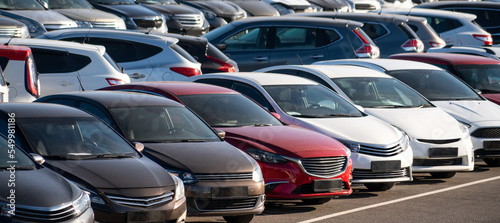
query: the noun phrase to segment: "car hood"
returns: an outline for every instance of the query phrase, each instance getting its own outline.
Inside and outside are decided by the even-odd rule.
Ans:
[[[260,127],[245,127],[217,128],[226,131],[226,141],[241,149],[254,148],[294,158],[324,157],[329,156],[346,156],[345,147],[340,142],[322,134],[309,130],[297,127],[287,126],[264,126]]]
[[[324,134],[337,139],[374,145],[380,145],[382,146],[391,145],[398,142],[402,138],[402,133],[398,130],[380,119],[370,116],[363,116],[365,117],[343,118],[304,118],[296,119],[295,124]]]
[[[52,10],[14,10],[12,11],[8,11],[11,13],[30,18],[35,20],[43,24],[57,24],[74,23],[74,21],[61,14],[56,11]]]
[[[232,1],[236,4],[254,16],[280,16],[279,12],[274,8],[274,7],[267,3],[262,1]]]
[[[405,132],[411,137],[419,139],[450,139],[461,138],[463,134],[459,125],[458,121],[439,108],[433,107],[427,108],[401,108],[391,109],[383,108],[385,109],[365,108],[366,112],[387,122],[399,128]]]
[[[281,4],[289,6],[310,6],[310,3],[308,1],[304,0],[268,0],[266,1],[270,4]]]
[[[233,3],[225,1],[189,1],[189,4],[191,4],[200,8],[200,10],[208,10],[213,12],[219,15],[232,15],[244,13],[243,9]]]
[[[343,6],[347,6],[349,5],[346,1],[340,0],[309,0],[309,2],[325,7],[330,8],[334,8]]]
[[[470,123],[481,122],[496,121],[500,121],[500,106],[489,101],[433,101],[432,103],[452,116],[458,120],[463,122]]]
[[[496,104],[500,105],[500,94],[484,94],[484,93],[481,95],[490,101],[494,102]]]
[[[151,17],[160,16],[157,12],[153,11],[152,10],[141,5],[136,4],[132,5],[107,5],[99,4],[97,5],[105,11],[113,12],[114,14],[118,14],[122,16],[129,17]]]
[[[110,22],[121,21],[122,19],[112,14],[104,12],[99,10],[93,9],[57,9],[56,11],[74,20],[81,21],[102,22]]]
[[[163,14],[201,14],[201,11],[197,9],[185,5],[165,4],[144,4],[144,6],[157,11]]]
[[[157,188],[171,186],[175,185],[174,181],[162,167],[145,157],[140,158],[114,159],[86,160],[47,160],[46,164],[52,169],[66,177],[70,175],[69,179],[76,178],[75,182],[83,182],[96,188],[101,189],[123,189],[146,188]]]
[[[212,173],[228,173],[228,167],[231,166],[231,171],[235,172],[252,172],[256,167],[252,161],[252,158],[233,146],[225,142],[221,141],[222,142],[199,142],[167,143],[144,143],[145,147],[144,153],[149,156],[154,160],[159,160],[163,165],[197,174]]]
[[[78,188],[59,175],[47,168],[43,168],[35,170],[16,170],[15,175],[15,205],[23,205],[35,207],[52,207],[73,201],[80,196],[81,192]],[[3,170],[0,174],[0,181],[5,183],[0,186],[0,202],[10,203],[5,199],[10,196],[8,186],[10,172]]]

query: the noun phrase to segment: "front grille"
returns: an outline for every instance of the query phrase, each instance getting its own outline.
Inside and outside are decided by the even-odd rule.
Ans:
[[[199,210],[207,211],[208,210],[218,210],[225,209],[223,210],[240,209],[248,209],[253,208],[257,205],[258,198],[246,198],[242,199],[195,199],[195,203]]]
[[[16,205],[15,214],[12,219],[29,222],[59,222],[69,220],[75,217],[76,213],[72,205],[68,204],[57,208],[53,210],[43,208],[26,206]]]
[[[355,9],[358,10],[375,10],[376,8],[376,6],[371,4],[355,4]]]
[[[146,207],[146,208],[164,204],[170,202],[173,198],[175,193],[171,192],[159,196],[143,198],[135,198],[123,197],[107,195],[108,198],[114,202],[118,204],[131,206]]]
[[[179,23],[184,27],[202,27],[202,19],[201,15],[195,14],[176,14],[178,15],[174,15],[173,18],[175,20]]]
[[[202,174],[196,175],[196,178],[200,181],[221,181],[240,180],[251,180],[252,178],[252,173],[237,173],[233,174]]]
[[[17,38],[21,38],[21,28],[1,28],[0,31],[0,37],[9,38],[13,37]]]
[[[426,143],[437,144],[445,144],[452,143],[460,141],[460,138],[455,138],[457,139],[448,139],[438,140],[422,139],[417,139],[418,141]]]
[[[479,138],[500,138],[500,128],[482,128],[475,130],[472,134],[471,132],[471,136]]]
[[[114,22],[91,22],[93,27],[98,28],[110,28],[114,29],[118,28],[118,24]]]
[[[366,170],[354,169],[353,172],[353,178],[356,179],[388,179],[393,178],[408,177],[410,176],[409,169],[410,168],[402,168],[402,169],[394,171],[384,172],[371,172],[370,170]]]
[[[314,189],[313,183],[308,183],[310,184],[305,184],[298,186],[293,192],[292,190],[292,194],[314,194],[319,192],[315,192]],[[340,192],[342,191],[349,190],[349,188],[346,183],[347,182],[342,182],[342,186],[341,190],[335,192]],[[266,192],[268,192],[267,189]]]
[[[306,158],[301,160],[300,162],[303,168],[307,174],[314,176],[321,177],[325,177],[327,178],[338,175],[345,171],[347,164],[347,157],[340,156],[336,157],[330,157],[310,158]]]
[[[392,147],[388,148],[373,147],[364,145],[360,145],[360,148],[359,153],[370,155],[378,156],[382,156],[386,157],[389,156],[393,156],[403,152],[404,151],[400,144],[398,144]]]
[[[134,20],[133,18],[134,23],[139,27],[148,28],[159,28],[162,26],[163,20],[160,18],[142,18],[144,19],[135,18]]]
[[[462,165],[462,158],[454,158],[450,159],[414,159],[413,162],[413,166],[437,166],[456,165]]]

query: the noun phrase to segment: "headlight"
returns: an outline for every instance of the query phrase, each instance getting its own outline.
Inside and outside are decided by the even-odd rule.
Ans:
[[[124,17],[122,17],[122,18],[126,25],[128,25],[136,27],[137,25],[135,23],[132,18]]]
[[[23,26],[21,29],[21,38],[30,38],[30,34],[27,26]]]
[[[181,199],[185,196],[185,191],[184,184],[181,179],[176,176],[172,174],[171,174],[173,179],[174,179],[176,185],[175,194],[175,201],[177,201]]]
[[[263,176],[259,165],[257,165],[257,166],[254,170],[252,174],[252,180],[256,182],[262,182],[263,180]]]
[[[281,14],[279,15],[284,15],[291,14],[295,13],[293,9],[286,8],[286,7],[280,4],[272,4],[272,6]]]
[[[400,144],[403,150],[406,150],[407,149],[409,145],[409,140],[410,142],[409,138],[406,133],[403,133],[403,136],[401,140],[400,139]]]
[[[90,199],[90,202],[93,203],[102,205],[106,205],[106,203],[100,196],[100,195],[93,191],[84,187],[81,185],[73,181],[69,181],[71,182],[87,193]]]
[[[277,154],[264,151],[255,149],[246,149],[246,152],[252,157],[256,160],[259,161],[267,163],[284,163],[289,162],[282,157],[282,156]]]
[[[359,152],[361,146],[360,145],[360,144],[352,142],[348,142],[339,140],[337,140],[346,146],[350,151],[350,152],[354,152],[355,153]]]
[[[350,158],[352,154],[351,150],[346,147],[346,152],[348,160]]]
[[[85,192],[82,192],[82,195],[76,200],[72,203],[74,209],[76,213],[76,215],[79,215],[87,210],[90,206],[90,199],[89,195]]]
[[[78,27],[81,28],[89,28],[93,27],[92,23],[87,21],[75,21]]]
[[[460,122],[459,120],[459,125],[461,130],[463,134],[469,134],[469,128],[472,126],[469,124],[464,122]]]
[[[177,177],[181,179],[183,183],[188,184],[196,183],[197,181],[197,180],[194,174],[191,173],[178,170],[166,169],[168,172]]]
[[[214,13],[207,11],[203,11],[204,15],[207,20],[211,20],[216,18],[217,15]]]

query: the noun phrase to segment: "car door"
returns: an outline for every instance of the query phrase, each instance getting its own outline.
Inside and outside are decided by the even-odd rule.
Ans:
[[[77,57],[80,55],[71,54],[66,51],[54,50],[35,47],[31,46],[36,66],[39,73],[40,91],[41,96],[64,92],[77,91],[81,91],[82,87],[79,75],[77,71],[80,69],[74,63],[72,57]],[[90,57],[88,61],[90,64]]]

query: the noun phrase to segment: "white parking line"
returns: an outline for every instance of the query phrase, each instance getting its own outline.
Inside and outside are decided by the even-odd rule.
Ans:
[[[380,203],[354,209],[337,213],[332,214],[303,221],[299,222],[300,223],[310,223],[332,218],[343,215],[352,213],[369,209],[387,205],[395,203],[413,199],[431,195],[444,192],[461,188],[477,184],[483,183],[500,179],[500,176],[496,176],[498,177],[494,177],[481,180],[472,182],[451,187],[437,190],[424,193],[398,199]]]

